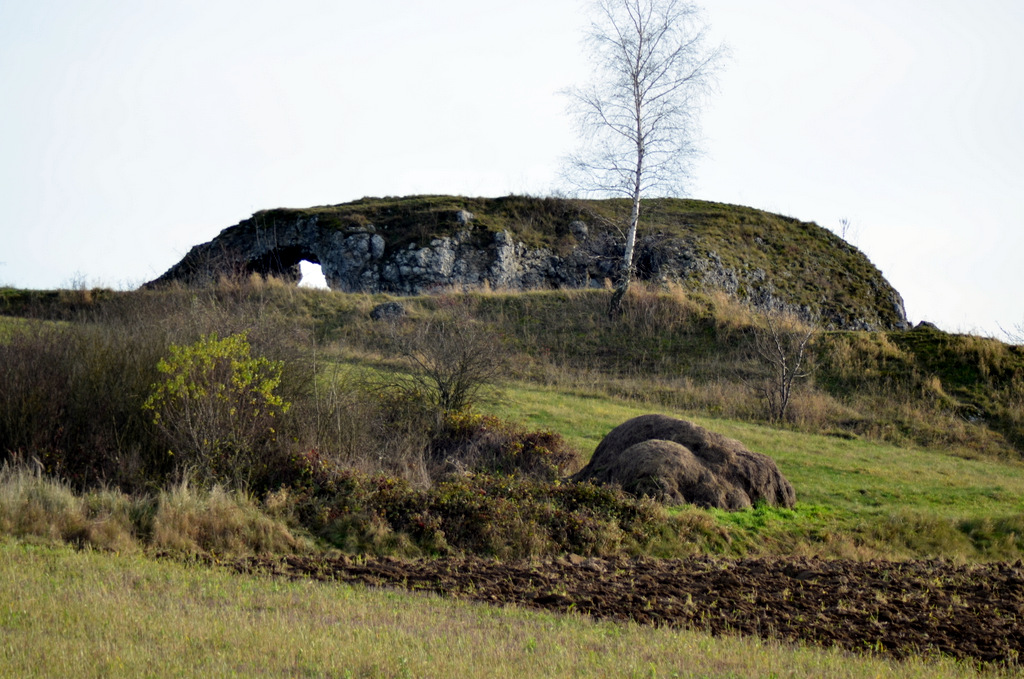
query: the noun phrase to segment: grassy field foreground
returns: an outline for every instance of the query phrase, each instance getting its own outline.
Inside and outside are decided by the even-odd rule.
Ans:
[[[751,638],[713,638],[701,633],[594,622],[576,615],[562,616],[443,600],[434,597],[301,581],[291,582],[236,575],[218,569],[163,560],[32,545],[8,539],[0,543],[0,675],[8,677],[65,676],[135,677],[142,676],[532,677],[611,676],[634,677],[936,677],[1005,676],[995,669],[984,673],[968,665],[925,659],[900,662],[813,648],[795,648]]]

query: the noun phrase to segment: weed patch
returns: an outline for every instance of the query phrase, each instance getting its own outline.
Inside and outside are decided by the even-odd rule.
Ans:
[[[398,546],[413,553],[428,554],[471,553],[505,557],[564,553],[595,554],[642,553],[668,520],[662,509],[652,502],[637,500],[615,490],[589,484],[545,483],[516,477],[472,474],[453,477],[428,489],[414,489],[398,478],[372,477],[346,471],[312,479],[312,484],[294,500],[302,523],[328,541],[346,550],[386,553]]]

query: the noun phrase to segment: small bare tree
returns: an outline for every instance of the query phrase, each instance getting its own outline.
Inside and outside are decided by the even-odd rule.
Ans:
[[[851,228],[851,221],[847,218],[841,218],[839,221],[839,234],[842,239],[848,241],[849,236]]]
[[[420,322],[405,321],[389,322],[390,348],[408,364],[409,372],[398,376],[393,385],[410,394],[415,395],[442,413],[458,412],[474,404],[489,391],[494,389],[497,381],[505,372],[505,354],[493,331],[472,318],[462,309]]]
[[[762,366],[763,373],[757,387],[764,402],[769,421],[780,422],[785,420],[795,385],[810,375],[806,368],[808,346],[817,333],[816,326],[802,321],[794,314],[773,309],[762,315],[763,324],[752,329],[752,343],[754,358]]]
[[[633,200],[621,268],[608,314],[616,316],[633,275],[633,256],[642,198],[654,189],[679,190],[688,174],[689,162],[697,151],[697,117],[702,101],[715,82],[716,71],[725,53],[724,46],[706,48],[707,32],[698,7],[684,0],[595,0],[595,19],[586,37],[597,74],[590,86],[568,90],[579,128],[587,140],[587,148],[571,157],[568,178],[580,191],[626,196]]]
[[[835,231],[836,235],[849,244],[853,246],[858,239],[858,232],[859,230],[850,219],[844,217],[839,220],[839,224]]]

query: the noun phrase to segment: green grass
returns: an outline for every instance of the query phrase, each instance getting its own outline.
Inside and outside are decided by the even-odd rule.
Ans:
[[[914,659],[903,662],[738,637],[711,638],[706,634],[592,621],[577,615],[556,615],[327,583],[295,582],[234,575],[225,570],[141,557],[34,546],[0,539],[0,677],[135,677],[139,676],[266,677],[288,676],[381,677],[769,677],[981,677],[974,667],[945,660]]]
[[[498,415],[526,423],[529,427],[559,431],[588,458],[602,438],[614,427],[632,417],[651,412],[662,412],[689,420],[741,442],[751,449],[771,456],[796,489],[798,503],[793,511],[762,508],[737,513],[713,512],[716,522],[730,534],[729,551],[743,553],[749,551],[817,552],[835,556],[924,556],[975,559],[1020,558],[1024,553],[1014,533],[1024,521],[1024,464],[1010,461],[965,459],[937,449],[903,448],[876,442],[804,433],[749,423],[714,419],[614,399],[583,396],[520,383],[509,389],[503,402],[493,408]]]
[[[266,675],[271,676],[971,676],[970,668],[916,662],[904,665],[819,650],[788,648],[751,639],[726,639],[440,601],[436,599],[323,585],[271,582],[142,558],[154,550],[224,553],[322,550],[283,508],[276,514],[270,498],[146,486],[152,495],[122,495],[115,489],[84,492],[25,473],[0,486],[0,531],[38,545],[0,541],[0,676]],[[1024,466],[987,450],[985,437],[965,438],[978,460],[957,456],[955,446],[893,445],[842,424],[849,413],[781,429],[741,419],[742,408],[729,406],[742,387],[715,392],[716,372],[728,373],[744,321],[713,297],[641,289],[618,326],[603,322],[604,290],[471,295],[468,303],[509,338],[511,360],[520,362],[524,381],[507,385],[504,400],[487,408],[501,417],[562,434],[587,456],[611,428],[636,415],[658,411],[685,417],[772,457],[797,489],[798,504],[792,510],[761,507],[734,513],[679,507],[670,513],[679,533],[651,546],[651,554],[672,556],[698,551],[735,556],[757,554],[876,558],[1018,559],[1024,557]],[[985,341],[914,332],[890,342],[886,333],[847,333],[826,387],[836,392],[864,386],[863,411],[850,419],[903,427],[907,410],[952,401],[1006,403],[1006,430],[1018,425],[1022,353]],[[317,337],[327,344],[316,360],[339,365],[338,382],[400,368],[375,346],[368,311],[384,297],[305,291],[269,284],[207,291],[211,310],[257,296],[259,317],[280,310],[291,328],[317,323]],[[134,304],[166,314],[169,301],[196,307],[193,291],[172,290],[161,293],[119,293],[99,302],[80,291],[63,294],[47,317],[76,328],[74,310],[92,304],[128,316]],[[414,323],[453,302],[451,295],[404,299]],[[0,344],[6,338],[37,321],[0,318]],[[105,546],[121,555],[38,546],[59,543]],[[700,398],[668,398],[683,390],[685,379]],[[891,395],[879,394],[895,378],[901,380]]]

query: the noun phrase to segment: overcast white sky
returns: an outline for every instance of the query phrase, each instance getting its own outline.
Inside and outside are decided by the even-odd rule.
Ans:
[[[162,274],[190,248],[261,209],[340,203],[369,195],[549,193],[558,187],[559,160],[577,143],[559,91],[589,78],[579,41],[587,19],[578,0],[373,0],[174,0],[0,0],[0,284],[46,289],[84,281],[122,288],[136,285]],[[1024,322],[1024,4],[1018,0],[723,0],[704,3],[713,31],[734,53],[703,116],[706,156],[698,163],[689,196],[775,211],[835,229],[843,217],[852,222],[852,238],[903,295],[912,321],[929,320],[948,330],[991,333]]]

